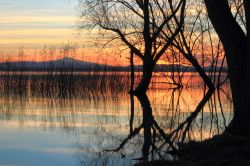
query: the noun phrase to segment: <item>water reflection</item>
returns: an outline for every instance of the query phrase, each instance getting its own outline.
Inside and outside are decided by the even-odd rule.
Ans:
[[[61,156],[59,161],[64,161],[68,164],[60,164],[63,165],[69,165],[68,161],[72,161],[70,165],[103,165],[131,165],[142,160],[163,159],[173,159],[174,150],[178,147],[178,143],[193,140],[202,140],[222,132],[232,117],[232,106],[229,88],[227,85],[214,92],[206,91],[199,86],[180,89],[171,89],[159,87],[155,87],[149,91],[147,95],[142,95],[137,97],[127,94],[127,87],[118,82],[108,83],[114,87],[109,89],[108,86],[100,86],[104,83],[97,76],[93,79],[88,79],[83,76],[76,78],[71,78],[70,82],[66,76],[56,77],[48,80],[43,77],[33,78],[23,76],[22,80],[5,78],[0,79],[0,121],[1,125],[0,130],[2,136],[0,138],[0,156],[6,151],[9,151],[9,156],[0,157],[1,164],[24,165],[29,165],[30,159],[30,153],[23,157],[23,164],[10,159],[24,153],[28,150],[37,156],[48,155],[52,156],[50,161],[52,165],[58,164],[59,159],[56,157]],[[38,159],[32,163],[43,162]],[[112,78],[105,78],[106,81]],[[92,84],[97,87],[91,87]]]
[[[141,157],[137,158],[133,158],[133,160],[147,160],[164,159],[173,160],[176,156],[172,154],[177,153],[177,148],[178,148],[177,144],[183,143],[186,137],[189,133],[191,129],[192,124],[202,110],[205,105],[214,93],[214,90],[208,90],[204,95],[204,96],[193,112],[188,116],[186,118],[183,122],[178,125],[176,129],[174,129],[167,131],[162,128],[154,118],[153,111],[149,100],[147,95],[143,94],[136,96],[142,108],[142,120],[141,124],[137,127],[133,129],[134,109],[134,96],[130,95],[131,103],[130,131],[128,136],[124,139],[116,149],[106,150],[108,152],[117,152],[121,153],[122,158],[127,157],[122,152],[131,139],[132,139],[138,135],[141,135],[144,139],[139,143],[141,147]],[[178,93],[177,103],[179,103],[180,95],[182,90],[173,89],[172,94],[177,91]],[[137,151],[140,149],[138,147]]]

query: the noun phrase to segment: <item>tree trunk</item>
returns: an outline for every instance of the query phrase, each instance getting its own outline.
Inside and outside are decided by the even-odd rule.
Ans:
[[[135,91],[132,92],[136,95],[139,95],[145,93],[148,89],[151,81],[153,69],[155,65],[153,60],[152,57],[152,40],[150,34],[151,34],[150,29],[150,23],[149,0],[145,0],[142,4],[142,8],[144,16],[144,23],[143,36],[145,43],[145,50],[143,58],[143,73],[142,78],[138,86]]]
[[[250,64],[250,57],[248,45],[249,45],[249,37],[247,37],[231,13],[229,5],[227,0],[205,0],[206,5],[209,17],[219,37],[223,44],[225,50],[225,54],[227,59],[228,68],[228,72],[232,94],[233,103],[234,107],[234,115],[233,119],[228,127],[225,131],[230,133],[250,136],[250,122],[249,124],[250,116],[250,67],[248,67]],[[246,12],[246,19],[249,23],[249,12]],[[244,1],[246,6],[248,1]]]
[[[234,74],[237,75],[237,74],[241,76],[242,80],[236,80],[232,81],[236,83],[233,84],[234,91],[233,89],[235,95],[234,96],[236,99],[238,103],[234,104],[235,112],[233,119],[228,128],[228,131],[232,133],[246,135],[246,136],[250,136],[250,4],[249,0],[244,0],[244,6],[246,14],[246,22],[247,28],[246,39],[240,43],[235,43],[238,47],[240,49],[244,50],[244,52],[238,52],[238,54],[235,52],[234,56],[238,56],[240,54],[244,54],[245,58],[240,60],[245,61],[246,66],[242,67],[245,71],[241,71],[237,73]]]
[[[131,93],[134,89],[134,77],[135,79],[134,70],[134,54],[131,50],[130,55],[130,73],[131,71],[130,76],[130,80],[131,78],[130,83],[130,91]]]
[[[132,92],[133,94],[138,95],[146,93],[146,92],[148,89],[151,81],[153,70],[155,65],[152,59],[150,59],[151,57],[149,59],[145,58],[143,62],[143,71],[141,80],[139,84],[136,89]]]

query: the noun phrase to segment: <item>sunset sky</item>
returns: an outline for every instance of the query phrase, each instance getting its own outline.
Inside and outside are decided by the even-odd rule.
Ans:
[[[48,60],[38,55],[45,46],[48,50],[53,45],[60,49],[67,43],[78,43],[78,52],[75,56],[70,54],[65,56],[70,56],[76,59],[93,62],[102,63],[107,63],[114,65],[128,65],[128,52],[123,52],[123,56],[118,56],[114,49],[109,49],[112,54],[108,52],[100,53],[100,49],[96,48],[93,43],[89,42],[91,39],[80,32],[77,28],[80,23],[80,9],[78,0],[0,0],[0,61],[5,61],[28,60],[37,61]],[[25,56],[20,59],[20,56],[16,56],[20,53],[20,48],[23,48]],[[48,57],[53,59],[61,58],[61,55],[59,56]],[[165,59],[160,61],[159,63],[166,63]]]
[[[97,50],[93,48],[89,48],[84,41],[84,35],[79,35],[80,30],[77,30],[77,26],[79,22],[79,15],[78,0],[0,0],[0,45],[1,61],[7,58],[12,57],[18,53],[20,47],[24,48],[26,56],[26,60],[30,59],[39,61],[42,59],[36,55],[34,55],[34,50],[38,50],[42,48],[46,45],[48,48],[52,45],[58,45],[58,47],[63,44],[70,42],[77,42],[79,45],[79,47],[85,47],[84,54],[78,55],[74,58],[83,59],[89,61],[97,61],[95,60],[101,61],[107,57],[95,57]],[[119,60],[112,58],[114,63]]]
[[[78,19],[77,15],[76,4],[77,0],[0,0],[0,34],[1,38],[0,39],[1,49],[6,48],[15,48],[19,45],[36,47],[37,45],[41,45],[55,43],[65,42],[65,40],[72,40],[76,37],[74,27]]]

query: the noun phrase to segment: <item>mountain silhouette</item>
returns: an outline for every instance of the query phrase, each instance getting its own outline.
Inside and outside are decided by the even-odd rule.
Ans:
[[[5,71],[66,71],[118,71],[130,71],[130,66],[112,66],[108,65],[89,62],[78,60],[68,57],[63,57],[65,58],[55,60],[39,62],[27,61],[5,62],[0,63],[0,70]],[[195,71],[195,68],[191,66],[180,65],[176,65],[170,64],[171,65],[161,64],[156,65],[154,72],[155,71],[162,72],[177,71],[181,72],[185,71],[187,72],[191,72]],[[142,71],[142,65],[136,65],[135,67],[135,71]],[[210,68],[211,67],[205,67],[204,70],[209,72]],[[228,69],[224,68],[223,67],[222,71],[226,71]],[[219,68],[216,69],[219,70]]]
[[[0,69],[2,69],[4,71],[51,71],[49,70],[58,71],[85,71],[108,70],[114,70],[118,67],[111,66],[95,63],[82,61],[74,59],[69,57],[65,57],[65,58],[55,60],[39,62],[28,61],[8,62],[4,62],[0,63]]]

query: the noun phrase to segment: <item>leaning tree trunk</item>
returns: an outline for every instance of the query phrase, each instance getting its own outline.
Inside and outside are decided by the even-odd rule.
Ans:
[[[205,0],[206,5],[209,17],[219,37],[222,42],[224,47],[227,60],[228,68],[228,72],[232,94],[233,103],[234,107],[234,115],[233,119],[228,127],[226,131],[234,134],[238,134],[250,136],[250,66],[250,55],[248,46],[250,46],[249,42],[249,35],[247,37],[231,13],[229,5],[227,0]],[[250,18],[249,11],[246,11],[246,19],[249,26],[249,20]],[[245,7],[249,5],[249,0],[244,0]],[[248,27],[247,31],[250,33],[249,29]]]
[[[244,52],[238,52],[238,54],[242,53],[246,58],[240,60],[245,61],[245,66],[242,68],[246,71],[242,71],[234,74],[238,75],[236,74],[242,75],[242,80],[235,80],[238,84],[234,85],[239,87],[235,87],[234,91],[237,91],[237,99],[241,101],[238,101],[238,105],[234,106],[237,107],[235,111],[235,114],[230,126],[229,131],[242,134],[245,135],[250,136],[250,1],[248,0],[244,0],[244,4],[246,15],[246,20],[247,30],[244,41],[240,43],[235,43],[239,48],[244,50]],[[243,44],[244,48],[241,46]]]

